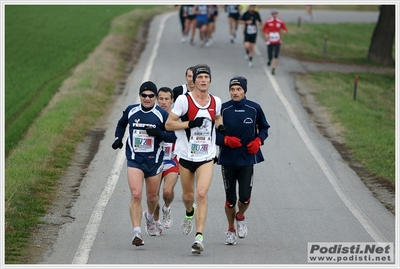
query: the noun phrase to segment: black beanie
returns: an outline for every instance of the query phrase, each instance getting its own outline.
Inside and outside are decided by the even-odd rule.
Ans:
[[[148,90],[153,92],[156,96],[157,94],[157,87],[154,83],[150,81],[147,81],[145,82],[141,85],[139,90],[139,94],[143,92],[144,91]]]
[[[230,88],[230,87],[234,85],[238,85],[242,87],[245,93],[247,92],[247,79],[243,77],[234,77],[230,80],[229,85],[229,90]]]
[[[194,83],[197,77],[200,73],[205,73],[209,75],[210,77],[210,82],[211,80],[211,71],[209,67],[200,65],[201,66],[196,67],[193,71],[193,81]]]

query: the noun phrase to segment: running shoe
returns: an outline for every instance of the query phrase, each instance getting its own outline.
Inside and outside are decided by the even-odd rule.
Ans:
[[[193,219],[195,215],[196,208],[196,204],[193,204],[193,206],[194,214],[191,216],[186,216],[186,213],[185,216],[181,223],[181,230],[184,235],[189,235],[191,232],[193,228]]]
[[[272,65],[271,64],[271,60],[268,60],[267,65],[268,66]]]
[[[204,47],[207,41],[205,38],[200,45],[200,48]]]
[[[271,73],[273,76],[275,73],[275,68],[272,68]]]
[[[146,221],[146,227],[145,227],[147,234],[151,236],[155,236],[157,235],[157,231],[156,222],[155,223],[154,218],[152,222],[150,222],[147,218],[147,211],[146,209],[143,213],[143,216]]]
[[[202,254],[200,253],[204,250],[203,237],[203,236],[199,234],[195,238],[195,240],[192,246],[192,254]]]
[[[227,237],[225,241],[225,244],[228,245],[235,245],[236,243],[236,239],[237,237],[236,232],[231,231],[227,231],[229,232],[226,232]]]
[[[250,69],[253,65],[252,61],[249,61],[248,64],[248,66]]]
[[[163,215],[163,220],[162,225],[167,229],[168,229],[172,226],[173,220],[173,219],[171,215],[171,209],[165,209],[164,211],[164,205],[162,209]]]
[[[155,235],[159,236],[162,235],[162,234],[164,230],[164,226],[162,225],[160,221],[156,221],[156,226],[157,234]]]
[[[238,237],[242,239],[245,238],[248,232],[248,231],[245,219],[244,219],[241,221],[237,220],[236,223],[237,221],[237,231]]]
[[[181,43],[185,43],[186,39],[184,38],[182,38],[181,41]]]
[[[132,245],[139,246],[140,246],[144,245],[144,241],[140,232],[136,231],[135,230],[132,241]]]

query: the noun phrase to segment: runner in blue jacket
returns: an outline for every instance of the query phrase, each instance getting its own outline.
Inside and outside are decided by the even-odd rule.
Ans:
[[[146,184],[147,205],[148,209],[143,212],[143,216],[146,221],[146,231],[149,235],[153,236],[157,235],[157,229],[154,214],[158,201],[158,192],[160,184],[163,167],[164,150],[163,149],[164,142],[175,142],[176,138],[174,132],[166,131],[165,126],[169,113],[156,104],[157,88],[155,84],[150,81],[146,81],[139,88],[140,104],[129,105],[124,111],[116,126],[114,143],[112,145],[112,149],[120,149],[124,146],[122,141],[127,125],[128,127],[128,136],[126,140],[126,147],[125,151],[126,155],[127,163],[128,182],[131,193],[131,198],[129,210],[133,227],[133,233],[132,244],[136,246],[144,245],[144,241],[142,236],[140,227],[142,215],[142,207],[141,203],[144,184]]]
[[[217,138],[216,143],[220,148],[218,159],[218,164],[222,165],[221,168],[224,184],[226,196],[225,210],[228,221],[228,230],[225,244],[230,245],[236,244],[236,237],[243,238],[247,235],[247,227],[244,214],[249,206],[253,182],[253,177],[254,165],[265,160],[260,149],[260,147],[268,136],[268,130],[270,126],[267,121],[263,111],[260,105],[246,98],[247,86],[247,79],[243,77],[234,77],[229,81],[230,100],[222,104],[221,113],[223,120],[223,124],[217,133]],[[236,186],[237,182],[239,187],[238,194],[239,198],[237,202]],[[236,203],[238,209],[236,212]]]

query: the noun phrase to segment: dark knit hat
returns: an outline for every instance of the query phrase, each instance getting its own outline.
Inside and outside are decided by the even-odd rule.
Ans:
[[[144,91],[148,90],[153,92],[156,96],[157,94],[157,87],[154,83],[150,81],[147,81],[145,82],[141,85],[139,90],[139,94],[143,92]]]
[[[205,73],[209,75],[210,77],[210,82],[211,80],[211,71],[209,67],[208,66],[201,65],[197,66],[197,67],[193,69],[193,81],[194,83],[197,77],[200,73]]]
[[[245,92],[247,92],[247,79],[243,77],[235,76],[237,77],[234,77],[230,80],[229,85],[229,90],[231,86],[237,85],[242,87]]]

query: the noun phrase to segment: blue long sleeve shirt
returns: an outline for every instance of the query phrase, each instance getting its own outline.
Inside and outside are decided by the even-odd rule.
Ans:
[[[128,130],[129,134],[126,141],[126,149],[125,151],[127,160],[134,160],[141,163],[145,163],[149,165],[157,164],[163,161],[164,153],[163,148],[164,142],[169,142],[173,143],[177,140],[174,131],[166,131],[165,126],[169,113],[157,105],[148,111],[143,110],[140,104],[127,106],[117,124],[114,137],[123,138],[127,126],[129,125]],[[146,128],[150,128],[161,129],[161,137],[152,137],[147,135]]]
[[[255,155],[248,154],[247,145],[249,143],[257,137],[261,138],[262,144],[267,137],[270,126],[260,105],[245,98],[238,102],[231,100],[222,104],[221,113],[223,120],[223,124],[229,128],[227,136],[234,136],[240,139],[242,146],[238,148],[231,148],[224,144],[224,137],[226,137],[217,131],[217,138],[216,142],[220,149],[218,160],[219,165],[239,166],[252,165],[264,161],[264,158],[260,149]]]

